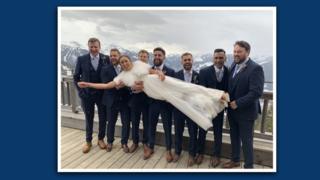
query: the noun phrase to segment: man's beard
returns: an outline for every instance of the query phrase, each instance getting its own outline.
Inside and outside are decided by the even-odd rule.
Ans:
[[[161,60],[154,59],[154,65],[156,66],[158,66],[162,65],[163,61]]]
[[[238,57],[234,57],[235,63],[238,64],[239,64],[245,61],[247,59],[245,58],[241,59],[241,58],[237,56]]]
[[[185,70],[190,71],[192,69],[192,65],[185,65],[183,66]]]

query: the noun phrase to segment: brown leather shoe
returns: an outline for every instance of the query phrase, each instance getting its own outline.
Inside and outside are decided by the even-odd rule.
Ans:
[[[144,160],[145,160],[149,159],[154,152],[154,150],[146,146],[145,149],[146,147],[144,154]]]
[[[92,146],[92,143],[90,142],[88,142],[84,144],[82,150],[83,153],[88,153],[90,150]]]
[[[230,168],[228,169],[236,167],[240,167],[240,162],[229,161],[225,163],[225,165],[224,163],[222,167],[225,168]]]
[[[98,141],[97,145],[101,148],[99,149],[106,149],[106,145],[104,141],[105,140],[98,140]]]
[[[138,149],[138,144],[134,144],[134,143],[130,146],[129,151],[129,153],[134,153],[132,152],[136,151],[137,147]]]
[[[193,166],[195,162],[195,158],[193,156],[189,156],[188,161],[187,167],[189,167]]]
[[[144,155],[148,149],[148,148],[147,144],[143,144],[143,149]]]
[[[110,152],[112,150],[112,146],[114,146],[110,143],[108,143],[106,149],[107,152]]]
[[[129,149],[127,145],[128,144],[124,144],[122,145],[123,151],[123,152],[128,153],[129,153]]]
[[[173,157],[173,162],[177,162],[179,160],[180,156],[180,155],[175,153]]]
[[[215,168],[220,165],[221,162],[219,157],[213,156],[212,158],[211,156],[210,162],[210,166],[214,167]]]
[[[196,159],[196,163],[199,165],[203,162],[204,155],[203,154],[199,154]]]
[[[168,163],[172,162],[173,158],[170,150],[167,150],[166,154],[166,158],[167,162],[170,162]]]

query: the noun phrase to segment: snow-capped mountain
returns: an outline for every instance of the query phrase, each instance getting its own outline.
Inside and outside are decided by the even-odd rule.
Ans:
[[[76,62],[78,56],[88,53],[88,50],[82,48],[78,43],[74,42],[67,45],[61,45],[61,69],[62,75],[71,75],[74,70]],[[251,57],[252,59],[263,67],[265,75],[265,82],[273,82],[273,56],[257,56],[255,57]],[[194,70],[198,71],[203,68],[212,65],[212,53],[207,53],[202,55],[194,55],[194,61],[193,66]],[[180,63],[180,54],[167,54],[165,64],[177,71],[181,69],[182,67]],[[125,54],[132,58],[134,61],[137,60],[138,56],[136,51],[131,51],[127,49],[121,47],[114,44],[102,49],[101,52],[107,55],[111,48],[118,48],[122,54]],[[233,61],[233,54],[227,54],[227,58],[226,65],[229,68]],[[272,91],[272,83],[265,83],[265,90]],[[149,63],[152,64],[152,56],[149,57]]]

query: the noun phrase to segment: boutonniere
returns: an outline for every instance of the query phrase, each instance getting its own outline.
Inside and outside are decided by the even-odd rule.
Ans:
[[[192,82],[196,84],[198,84],[198,75],[194,75],[192,79]]]
[[[106,60],[106,56],[101,56],[102,61],[103,60]]]
[[[245,71],[245,69],[247,66],[247,64],[245,64],[240,68],[239,72],[242,72],[244,69]]]

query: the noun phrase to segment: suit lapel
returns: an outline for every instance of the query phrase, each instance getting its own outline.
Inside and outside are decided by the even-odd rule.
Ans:
[[[100,53],[99,55],[100,59],[99,57],[99,62],[97,70],[99,72],[104,65],[105,63],[103,59],[102,60],[103,55]]]
[[[179,79],[180,79],[184,81],[185,81],[184,75],[184,71],[182,69],[179,73]]]
[[[218,82],[216,75],[216,72],[213,64],[210,69],[212,78],[214,82]]]
[[[117,76],[117,74],[115,68],[113,64],[109,65],[111,66],[111,72],[113,76],[113,78]]]
[[[193,70],[192,75],[191,83],[193,83],[197,84],[198,82],[197,83],[198,77],[196,76],[198,76],[196,72],[196,71]]]
[[[91,61],[91,57],[89,53],[86,59],[87,59],[87,66],[88,66],[90,71],[95,71],[93,66],[92,65]]]
[[[236,77],[233,77],[233,75],[235,68],[235,64],[234,66],[230,76],[232,83],[232,90],[236,87],[239,81],[240,77],[244,74],[248,67],[251,63],[251,59],[249,59],[245,66],[246,67],[241,68],[239,72],[234,76]]]

